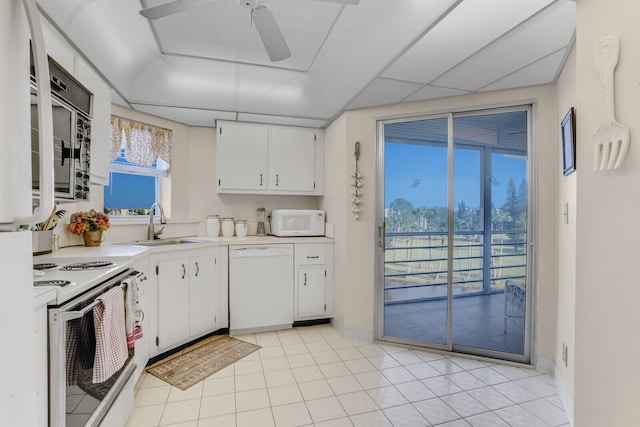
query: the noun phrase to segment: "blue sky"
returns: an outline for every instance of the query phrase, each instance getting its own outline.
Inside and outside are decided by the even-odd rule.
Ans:
[[[131,209],[144,208],[148,209],[155,201],[155,177],[151,176],[137,175],[131,175],[120,173],[111,173],[111,186],[104,186],[104,197],[105,207],[112,208],[120,208]]]
[[[447,207],[447,147],[439,147],[389,143],[385,147],[385,207],[398,198],[404,198],[411,202],[414,207]],[[454,202],[456,206],[462,200],[469,207],[476,207],[480,206],[479,179],[480,170],[479,163],[479,152],[470,150],[456,150],[454,161]],[[526,159],[496,154],[493,157],[493,175],[495,183],[492,188],[494,205],[500,207],[504,202],[509,178],[513,178],[517,190],[521,181],[526,178]]]

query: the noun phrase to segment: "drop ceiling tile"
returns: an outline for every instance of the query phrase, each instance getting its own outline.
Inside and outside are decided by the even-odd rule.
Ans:
[[[134,109],[143,112],[191,126],[215,127],[216,120],[235,120],[236,116],[236,112],[206,110],[198,109],[148,105],[133,104]]]
[[[382,76],[401,80],[428,83],[517,25],[550,3],[552,0],[537,0],[522,2],[510,0],[466,0],[459,5],[383,73]]]
[[[114,104],[120,105],[125,107],[129,107],[129,103],[123,98],[120,95],[117,91],[113,90],[111,90],[111,102]]]
[[[162,56],[146,62],[137,72],[124,95],[133,103],[178,106],[205,109],[236,111],[237,107],[236,79],[237,65],[232,63],[217,61],[204,61],[193,58],[170,56]]]
[[[328,37],[309,71],[310,76],[321,92],[322,98],[332,111],[332,115],[337,114],[346,105],[393,61],[423,33],[424,29],[434,22],[456,1],[453,0],[408,1],[369,0],[360,2],[357,7],[345,7],[332,31]],[[393,37],[390,37],[386,29],[393,29]]]
[[[288,115],[296,117],[327,117],[331,115],[323,101],[323,96],[308,74],[296,71],[275,69],[266,67],[247,65],[239,65],[237,68],[236,79],[238,111],[244,112],[261,113],[269,115]]]
[[[327,120],[317,119],[312,119],[292,117],[274,116],[257,114],[239,113],[238,116],[238,121],[284,125],[299,126],[317,128],[321,128],[327,125]]]
[[[566,53],[566,49],[562,49],[557,52],[531,64],[481,89],[481,91],[488,91],[544,84],[552,82],[563,64],[564,58]]]
[[[111,0],[107,2],[83,2],[84,7],[72,11],[64,29],[67,35],[88,58],[115,87],[124,88],[128,85],[133,74],[150,59],[158,56],[158,50],[152,33],[144,18],[138,14],[139,6],[129,0]]]
[[[569,1],[561,1],[546,9],[535,17],[462,63],[434,81],[436,85],[465,90],[477,90],[498,79],[515,71],[539,58],[556,51],[569,43],[574,32],[576,16],[575,9],[575,2]]]
[[[400,102],[406,97],[418,90],[422,85],[415,83],[379,78],[373,81],[354,99],[347,105],[346,109],[353,109]]]
[[[150,22],[156,32],[162,52],[180,54],[212,59],[219,59],[251,64],[272,65],[290,69],[307,70],[341,9],[343,5],[328,2],[308,0],[266,0],[262,3],[270,10],[279,26],[292,54],[290,58],[273,63],[269,60],[261,40],[251,20],[251,11],[239,5],[237,0],[219,0]],[[143,2],[149,7],[165,3],[167,0],[155,0]]]
[[[46,2],[38,1],[38,4],[47,16],[51,18],[60,28],[66,28],[66,25],[68,18],[78,12],[82,7],[86,6],[86,1],[82,0],[57,0],[55,1]]]
[[[444,88],[429,85],[425,85],[424,87],[415,93],[405,99],[405,101],[415,101],[433,99],[461,95],[470,93],[466,91]]]

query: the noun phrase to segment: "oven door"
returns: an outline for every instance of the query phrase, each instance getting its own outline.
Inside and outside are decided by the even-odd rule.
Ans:
[[[94,324],[94,311],[100,302],[95,299],[115,286],[120,286],[121,281],[129,273],[123,273],[113,280],[78,298],[59,307],[49,307],[49,354],[50,359],[49,376],[50,380],[49,389],[49,426],[54,427],[77,426],[95,426],[99,425],[135,370],[134,357],[134,349],[128,349],[128,358],[122,367],[105,381],[94,383],[93,379],[96,356],[96,330]]]
[[[73,154],[77,152],[76,133],[76,112],[57,97],[52,96],[54,145],[54,196],[58,199],[74,199],[74,176],[75,172]],[[31,89],[31,125],[32,169],[32,187],[34,194],[38,193],[40,188],[39,177],[39,161],[38,136],[39,129],[37,109],[37,90],[32,84]]]

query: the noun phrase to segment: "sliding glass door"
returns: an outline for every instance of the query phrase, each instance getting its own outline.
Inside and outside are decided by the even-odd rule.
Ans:
[[[379,339],[388,340],[525,362],[529,360],[529,294],[527,238],[529,201],[528,172],[529,107],[522,107],[481,112],[381,122],[379,130],[379,179],[381,189],[379,210],[381,251],[378,258],[379,284]]]

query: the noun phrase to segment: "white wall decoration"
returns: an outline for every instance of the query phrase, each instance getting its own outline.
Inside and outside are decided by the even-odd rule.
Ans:
[[[615,118],[614,83],[614,71],[618,63],[620,46],[619,38],[615,36],[608,36],[598,41],[595,45],[594,52],[596,69],[600,76],[600,84],[602,95],[602,124],[594,135],[594,154],[593,171],[616,169],[622,164],[628,150],[630,142],[630,133],[627,127],[617,122]]]
[[[355,159],[355,171],[350,175],[353,179],[351,186],[354,187],[350,194],[352,195],[351,200],[353,206],[352,211],[355,219],[358,220],[360,219],[360,208],[362,192],[361,190],[362,184],[362,174],[359,172],[358,163],[360,155],[360,143],[358,140],[355,144],[355,149],[354,153]]]

